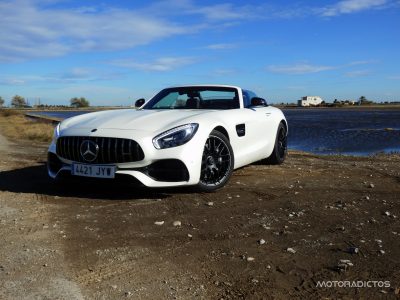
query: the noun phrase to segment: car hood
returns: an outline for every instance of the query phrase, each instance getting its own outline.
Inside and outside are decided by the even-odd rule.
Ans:
[[[209,110],[188,110],[184,109],[174,110],[145,110],[126,109],[122,110],[117,110],[103,111],[85,114],[70,118],[63,121],[61,126],[61,130],[72,129],[114,129],[135,130],[152,131],[166,130],[170,128],[184,124],[184,122],[190,122],[189,118],[209,112]]]

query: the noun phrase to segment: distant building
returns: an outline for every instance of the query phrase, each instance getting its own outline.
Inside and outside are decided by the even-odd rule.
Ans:
[[[323,101],[323,99],[321,97],[317,96],[305,96],[300,99],[302,100],[298,100],[298,106],[303,106],[301,107],[310,106],[315,106],[320,105]]]

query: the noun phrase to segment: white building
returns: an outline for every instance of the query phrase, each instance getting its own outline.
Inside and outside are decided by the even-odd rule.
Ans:
[[[301,107],[310,106],[316,106],[322,103],[323,101],[323,99],[321,97],[317,96],[305,96],[300,99],[302,100],[298,100],[298,106],[303,106]]]

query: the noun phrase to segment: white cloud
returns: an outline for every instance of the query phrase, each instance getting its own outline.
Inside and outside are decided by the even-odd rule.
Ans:
[[[349,63],[348,65],[351,66],[360,65],[373,64],[379,62],[376,60],[357,60],[359,61],[354,61]]]
[[[232,49],[236,47],[237,46],[236,44],[228,43],[218,43],[216,44],[211,44],[205,47],[206,49],[215,50],[221,50]]]
[[[313,65],[306,63],[298,63],[300,64],[288,65],[271,65],[267,67],[267,70],[273,73],[290,74],[290,75],[303,74],[316,73],[335,69],[338,67],[331,66],[317,65]]]
[[[45,83],[48,84],[71,84],[88,82],[101,81],[108,81],[118,79],[124,74],[114,72],[77,67],[64,72],[42,75],[21,75],[17,76],[11,75],[4,75],[4,74],[0,76],[0,85],[6,86],[25,85],[37,85]]]
[[[353,71],[350,71],[345,73],[345,76],[348,77],[362,77],[367,76],[371,74],[371,71],[367,70],[357,70]]]
[[[0,85],[8,86],[9,85],[13,85],[11,86],[18,85],[23,85],[27,82],[25,80],[20,78],[7,77],[3,77],[1,78],[0,79]]]
[[[340,1],[334,5],[325,7],[319,10],[320,15],[326,17],[330,17],[339,15],[344,14],[356,13],[362,11],[371,9],[375,9],[384,7],[389,2],[386,0],[344,0]]]
[[[162,57],[154,60],[150,62],[139,62],[135,60],[131,59],[122,59],[111,61],[110,64],[121,67],[128,68],[136,69],[146,71],[156,71],[161,72],[170,71],[196,62],[196,59],[192,57]]]
[[[217,69],[215,70],[214,70],[213,74],[217,76],[228,76],[235,75],[239,73],[239,70],[235,69]]]
[[[200,14],[210,20],[218,21],[227,20],[238,20],[243,19],[248,17],[250,12],[248,8],[244,9],[244,7],[239,7],[229,3],[225,3],[223,4],[219,4],[207,6],[193,8],[187,11],[196,14]]]
[[[39,58],[56,57],[78,52],[126,50],[136,46],[149,44],[162,39],[179,35],[184,35],[206,30],[224,30],[228,27],[261,19],[286,19],[306,17],[311,15],[324,16],[332,16],[357,12],[368,9],[385,8],[395,3],[391,0],[344,0],[330,6],[315,8],[308,6],[293,5],[251,4],[238,5],[231,3],[200,5],[191,0],[178,0],[150,2],[138,8],[111,6],[107,2],[72,7],[73,2],[54,0],[0,0],[0,62],[13,62]],[[222,44],[209,45],[210,49],[226,49],[232,44]],[[53,5],[58,2],[69,4],[67,5]]]
[[[144,45],[159,39],[175,35],[187,33],[193,29],[188,26],[180,26],[172,22],[142,14],[133,10],[125,9],[108,8],[95,12],[94,8],[79,11],[75,9],[65,9],[48,7],[44,8],[33,2],[19,0],[15,1],[0,1],[0,26],[1,30],[0,41],[0,60],[7,62],[19,61],[39,57],[52,57],[64,55],[71,52],[90,51],[104,51],[125,49],[140,45]]]

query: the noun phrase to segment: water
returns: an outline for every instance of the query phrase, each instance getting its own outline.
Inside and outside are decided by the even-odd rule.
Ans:
[[[289,124],[289,148],[322,154],[343,154],[366,155],[379,152],[396,152],[400,151],[400,110],[374,109],[365,110],[355,109],[289,109],[284,111]]]
[[[59,118],[64,119],[75,116],[92,112],[94,111],[44,111],[42,112],[32,112],[32,114],[39,115],[43,115],[51,117]]]
[[[299,150],[321,154],[336,154],[367,155],[379,152],[400,152],[400,109],[395,110],[381,109],[370,109],[366,110],[356,109],[285,109],[283,110],[288,121],[289,127],[288,145],[290,149]],[[66,118],[86,113],[88,111],[66,111],[64,112],[41,112],[41,114],[61,118]]]

